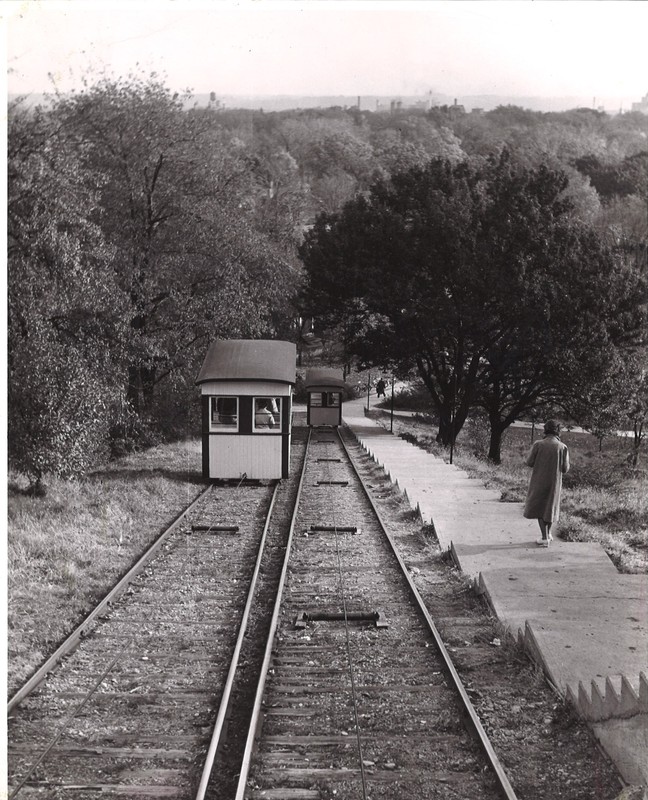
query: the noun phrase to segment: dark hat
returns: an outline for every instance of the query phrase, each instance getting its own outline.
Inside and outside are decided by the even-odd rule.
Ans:
[[[544,426],[544,432],[548,434],[551,433],[555,434],[559,434],[561,430],[561,426],[559,422],[553,419],[546,422]]]

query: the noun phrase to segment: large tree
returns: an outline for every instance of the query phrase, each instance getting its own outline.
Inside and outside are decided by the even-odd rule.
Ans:
[[[115,252],[113,264],[118,284],[129,300],[128,399],[134,409],[149,417],[153,414],[158,388],[164,383],[170,390],[175,375],[186,381],[195,369],[209,339],[221,336],[256,336],[268,331],[273,310],[285,303],[296,281],[297,267],[289,242],[262,229],[259,208],[268,191],[258,183],[258,169],[245,144],[220,126],[215,110],[187,109],[189,97],[175,95],[156,78],[129,77],[122,79],[102,79],[74,95],[56,98],[52,113],[59,126],[61,139],[78,153],[85,170],[95,177],[100,190],[95,218]]]
[[[428,389],[440,421],[438,440],[448,445],[461,428],[471,408],[479,404],[486,408],[491,424],[490,458],[499,460],[502,433],[510,423],[541,400],[553,398],[565,382],[566,369],[583,384],[596,378],[591,366],[604,367],[606,347],[640,319],[624,306],[624,266],[618,263],[590,230],[572,219],[570,202],[565,199],[566,176],[544,168],[519,168],[506,153],[487,162],[453,164],[439,159],[375,185],[368,197],[358,197],[338,214],[321,216],[303,244],[302,255],[310,279],[305,309],[332,324],[344,321],[352,351],[379,364],[390,361],[405,369],[415,366]]]

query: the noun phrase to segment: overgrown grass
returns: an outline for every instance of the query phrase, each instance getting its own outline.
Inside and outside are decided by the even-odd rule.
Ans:
[[[569,541],[588,541],[600,543],[621,572],[640,573],[648,572],[648,471],[645,467],[631,468],[627,462],[631,443],[621,437],[604,440],[601,452],[595,436],[567,430],[561,438],[569,446],[572,468],[565,477],[558,536]],[[524,502],[530,473],[524,462],[532,445],[531,430],[526,428],[510,428],[505,434],[502,449],[502,464],[496,465],[484,458],[488,448],[487,432],[480,420],[468,423],[459,435],[453,455],[453,462],[472,476],[480,479],[487,487],[500,490],[502,502]],[[449,451],[435,443],[436,427],[423,416],[411,418],[395,417],[394,432],[417,443],[444,460],[449,460]],[[385,424],[384,412],[370,412]],[[541,429],[535,432],[536,439],[541,436]]]
[[[71,481],[49,479],[47,496],[38,499],[24,494],[29,481],[17,473],[9,473],[7,558],[8,562],[8,618],[9,686],[15,688],[21,684],[130,566],[182,508],[198,493],[200,486],[200,441],[158,446],[146,452],[130,455],[92,473],[85,480]]]

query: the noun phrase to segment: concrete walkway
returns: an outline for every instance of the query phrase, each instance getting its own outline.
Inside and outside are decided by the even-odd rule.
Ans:
[[[382,466],[427,524],[432,524],[442,548],[450,550],[457,565],[486,596],[495,614],[541,665],[550,681],[591,723],[595,734],[629,784],[648,784],[648,575],[621,575],[600,546],[592,543],[571,543],[556,539],[549,548],[538,548],[539,529],[536,522],[523,519],[521,503],[502,503],[499,492],[486,489],[480,481],[469,477],[464,471],[401,439],[364,415],[365,398],[344,403],[343,419],[366,451]]]

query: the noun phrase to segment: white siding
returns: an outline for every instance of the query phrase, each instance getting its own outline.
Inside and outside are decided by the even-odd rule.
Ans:
[[[209,477],[213,479],[238,479],[246,472],[248,479],[280,479],[282,475],[282,444],[284,437],[276,435],[261,436],[257,435],[228,435],[220,434],[209,437]]]
[[[201,384],[201,394],[205,395],[264,396],[290,396],[292,387],[287,384],[268,381],[209,381]]]

